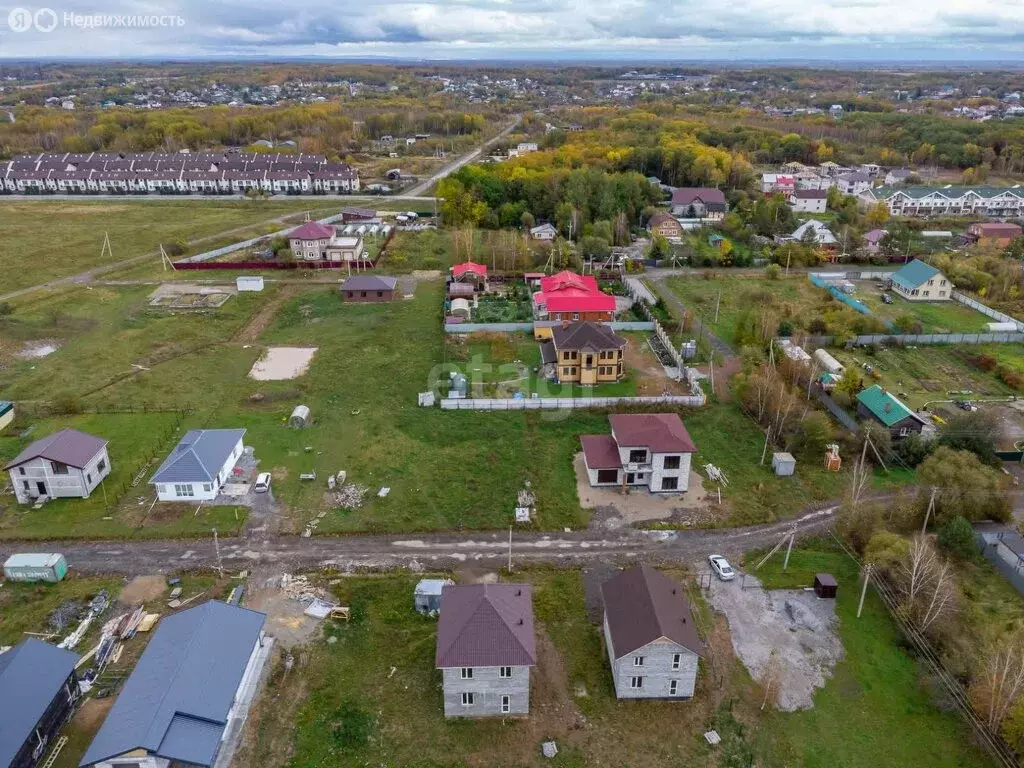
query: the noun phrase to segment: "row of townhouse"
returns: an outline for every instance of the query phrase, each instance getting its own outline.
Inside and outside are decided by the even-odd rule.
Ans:
[[[243,192],[253,189],[276,193],[335,193],[359,191],[358,171],[345,163],[329,163],[323,155],[299,155],[238,153],[169,154],[165,153],[82,153],[21,155],[0,166],[0,190],[12,193],[43,192],[148,193],[222,193]]]
[[[228,170],[222,171],[183,170],[125,171],[71,170],[50,169],[19,172],[8,167],[3,169],[2,190],[9,193],[53,192],[64,193],[105,193],[109,194],[130,193],[243,193],[251,189],[275,193],[342,193],[357,192],[360,188],[358,174],[354,168],[338,164],[313,171],[295,171],[273,170],[247,171]]]
[[[969,187],[948,185],[944,187],[879,187],[863,191],[858,197],[863,207],[868,207],[879,202],[886,203],[891,215],[913,217],[977,215],[998,219],[1018,218],[1024,216],[1024,187],[1017,185],[1010,187],[993,187],[987,186]]]

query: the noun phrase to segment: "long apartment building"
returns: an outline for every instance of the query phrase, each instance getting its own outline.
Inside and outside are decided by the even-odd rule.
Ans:
[[[18,156],[9,161],[0,161],[0,190],[14,194],[22,193],[185,194],[219,194],[244,193],[251,189],[280,194],[340,194],[360,191],[357,169],[342,163],[330,163],[322,154],[302,154],[221,152],[183,153],[97,153],[43,153]]]
[[[865,207],[883,201],[888,207],[891,215],[913,217],[976,215],[999,219],[1024,217],[1024,186],[1004,187],[981,186],[971,187],[949,185],[944,187],[879,187],[861,192],[857,197]]]

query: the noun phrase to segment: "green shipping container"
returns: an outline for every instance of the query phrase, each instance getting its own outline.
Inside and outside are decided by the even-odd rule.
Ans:
[[[67,575],[67,564],[63,555],[58,553],[21,553],[10,556],[4,564],[4,575],[6,579],[13,581],[32,582],[36,581],[59,582]]]

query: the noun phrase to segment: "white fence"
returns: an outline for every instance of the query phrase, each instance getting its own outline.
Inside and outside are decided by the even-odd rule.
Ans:
[[[465,334],[477,332],[492,332],[496,333],[511,332],[533,331],[536,323],[445,323],[444,328],[445,333],[460,334]],[[655,331],[655,324],[651,322],[636,321],[638,322],[607,322],[603,324],[616,331]],[[557,325],[560,323],[538,323],[538,325]]]
[[[999,322],[1005,322],[1014,323],[1019,331],[1024,331],[1024,323],[1004,313],[1000,312],[962,294],[954,292],[951,295],[953,299]]]
[[[684,396],[672,395],[645,397],[592,397],[570,398],[488,398],[484,399],[466,398],[444,398],[440,400],[440,405],[443,410],[494,410],[501,411],[524,410],[554,410],[596,408],[637,405],[667,405],[697,407],[705,405],[706,396],[702,394],[694,396]]]

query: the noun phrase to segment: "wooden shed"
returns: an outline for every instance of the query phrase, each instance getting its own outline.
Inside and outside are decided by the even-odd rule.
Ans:
[[[814,590],[818,598],[835,599],[837,594],[837,583],[835,579],[831,574],[825,573],[819,573],[815,575],[814,584]]]

